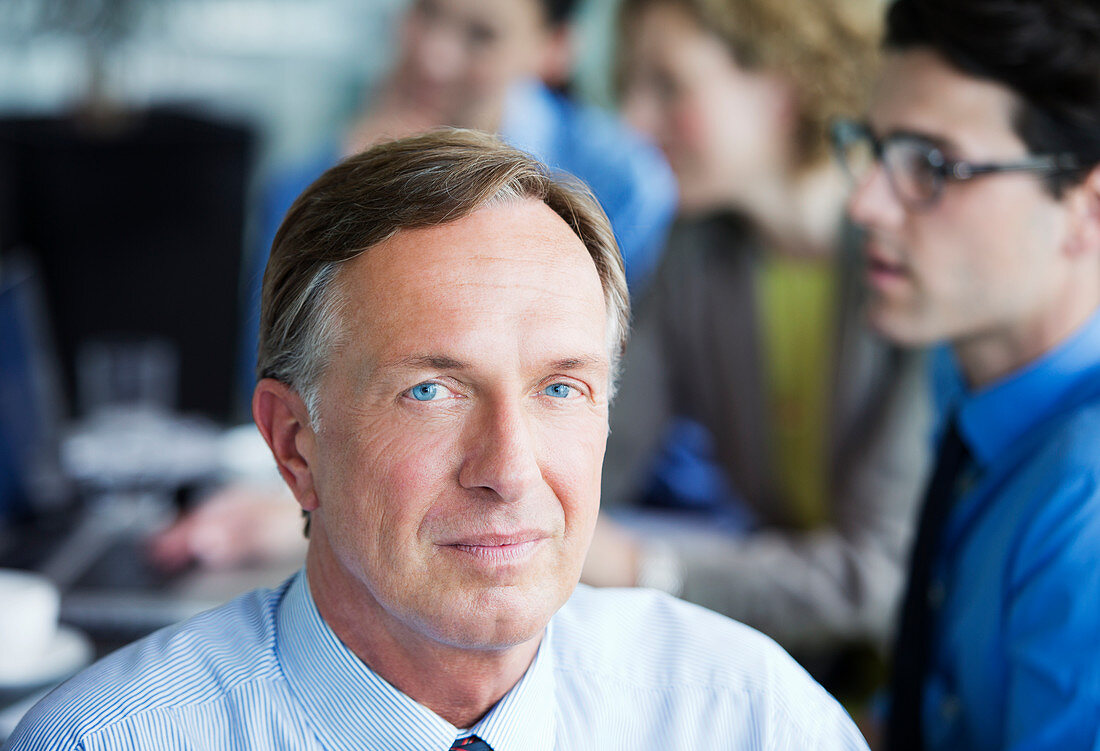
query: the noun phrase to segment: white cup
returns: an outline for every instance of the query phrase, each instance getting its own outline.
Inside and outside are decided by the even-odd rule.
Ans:
[[[0,676],[10,681],[34,674],[55,640],[60,606],[60,596],[57,588],[45,577],[29,572],[0,568]]]

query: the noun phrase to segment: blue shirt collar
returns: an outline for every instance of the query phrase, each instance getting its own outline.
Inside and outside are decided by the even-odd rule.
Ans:
[[[954,354],[946,346],[939,350],[933,365],[935,384],[941,417],[956,413],[961,435],[979,465],[988,466],[1017,440],[1049,418],[1061,412],[1066,402],[1072,400],[1087,382],[1100,378],[1100,310],[1096,312],[1066,340],[1033,362],[995,382],[975,391],[969,389]]]
[[[461,731],[381,678],[340,641],[320,615],[311,596],[304,569],[293,579],[278,610],[276,644],[281,667],[293,694],[310,716],[315,734],[326,748],[347,748],[407,751],[448,750]],[[535,660],[522,679],[472,730],[496,751],[550,751],[554,747],[556,710],[553,660],[549,644],[552,627],[547,628]]]

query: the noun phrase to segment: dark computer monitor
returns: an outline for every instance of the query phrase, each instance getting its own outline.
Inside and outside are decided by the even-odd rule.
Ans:
[[[249,128],[194,114],[158,109],[105,120],[69,117],[0,120],[0,259],[14,248],[29,248],[42,272],[43,286],[56,337],[65,393],[70,404],[78,404],[76,368],[81,347],[91,340],[119,338],[153,338],[173,342],[180,360],[178,409],[222,420],[234,419],[234,380],[240,315],[240,279],[246,198],[254,140]]]

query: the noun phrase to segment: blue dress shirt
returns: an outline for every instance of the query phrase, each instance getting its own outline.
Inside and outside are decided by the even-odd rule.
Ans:
[[[321,618],[311,598],[306,577],[300,573],[277,591],[256,591],[118,651],[60,687],[31,710],[10,739],[10,749],[347,749],[389,751],[444,751],[471,730],[498,751],[670,748],[697,749],[864,749],[865,743],[842,708],[772,641],[745,626],[657,592],[645,590],[595,590],[582,586],[549,624],[534,662],[519,683],[471,729],[456,728],[379,677],[346,648]]]
[[[609,217],[624,260],[628,284],[633,296],[640,292],[658,264],[677,204],[677,188],[674,176],[660,151],[609,113],[577,103],[547,89],[542,83],[533,79],[513,86],[507,96],[500,131],[503,140],[537,158],[551,169],[576,176],[589,186]],[[287,210],[311,182],[340,159],[336,144],[330,144],[302,163],[275,176],[265,190],[260,240],[245,264],[245,300],[240,352],[241,404],[248,405],[251,399],[257,351],[260,291],[270,246]]]
[[[956,413],[960,432],[973,458],[972,470],[963,480],[964,491],[946,521],[928,595],[934,618],[932,658],[925,686],[922,721],[927,749],[1007,749],[1050,750],[1095,749],[1100,741],[1100,316],[1098,312],[1065,342],[1025,368],[975,392],[968,390],[953,356],[944,348],[933,359],[933,384],[941,418]]]

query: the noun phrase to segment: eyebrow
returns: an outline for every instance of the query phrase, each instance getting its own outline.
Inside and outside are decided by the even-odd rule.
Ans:
[[[469,363],[443,354],[420,354],[405,357],[381,364],[384,368],[450,370],[455,371],[468,370],[474,367]],[[549,363],[549,369],[557,371],[569,371],[582,369],[599,365],[606,362],[607,358],[593,355],[582,355],[582,356],[562,358]]]
[[[942,136],[938,136],[925,132],[906,129],[893,129],[880,138],[896,138],[900,137],[923,141],[943,151],[958,151],[958,145],[949,138]]]
[[[550,369],[557,371],[565,371],[576,370],[603,365],[607,362],[607,358],[591,355],[578,357],[561,359],[550,363]]]
[[[410,356],[384,363],[383,367],[417,369],[454,370],[465,370],[471,368],[468,363],[445,355],[435,354],[423,354]]]

